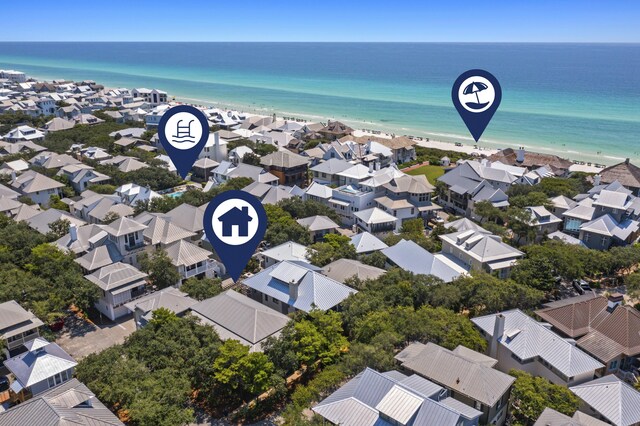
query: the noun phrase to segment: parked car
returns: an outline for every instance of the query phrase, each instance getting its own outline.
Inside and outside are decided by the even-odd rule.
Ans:
[[[8,390],[10,386],[10,384],[9,379],[5,376],[0,376],[0,392],[4,392]]]
[[[579,279],[580,280],[575,280],[572,282],[573,286],[580,295],[584,294],[585,292],[592,291],[591,287],[590,286],[585,280]]]
[[[64,326],[65,322],[64,318],[60,318],[56,320],[48,325],[51,331],[56,332],[62,330],[62,329]]]

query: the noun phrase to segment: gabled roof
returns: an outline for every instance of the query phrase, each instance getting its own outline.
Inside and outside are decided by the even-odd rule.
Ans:
[[[490,232],[486,230],[471,220],[467,218],[462,218],[451,222],[445,223],[443,226],[447,229],[455,229],[455,232],[472,230],[478,232],[490,234]]]
[[[82,253],[89,250],[92,242],[95,243],[99,242],[101,238],[105,238],[109,235],[104,230],[104,225],[88,224],[77,228],[77,239],[73,240],[71,238],[71,234],[68,233],[56,241],[55,243],[59,248],[69,250],[77,254]]]
[[[470,407],[462,412],[438,400],[442,387],[415,375],[403,378],[396,374],[383,373],[367,368],[314,407],[312,410],[332,423],[344,426],[384,426],[389,424],[380,414],[393,419],[401,424],[420,425],[454,426],[479,417],[482,413]]]
[[[562,222],[562,220],[550,212],[543,206],[530,206],[525,208],[530,212],[532,221],[530,225],[544,225],[549,224],[558,223]]]
[[[333,190],[329,186],[320,184],[314,181],[305,190],[306,195],[314,196],[325,199],[331,198],[333,194]]]
[[[22,387],[29,387],[35,384],[46,380],[50,377],[75,367],[77,364],[74,359],[55,343],[50,342],[38,336],[37,338],[29,342],[31,347],[28,351],[7,360],[4,363],[7,368],[15,377]]]
[[[338,174],[339,173],[352,168],[354,165],[342,159],[332,158],[328,160],[320,163],[309,169],[312,171],[320,173],[326,173],[330,175]]]
[[[0,413],[0,423],[4,426],[22,426],[26,425],[55,426],[124,426],[112,412],[102,404],[86,386],[74,378],[16,406]]]
[[[50,209],[40,212],[26,219],[26,221],[29,225],[32,228],[43,234],[47,234],[50,230],[49,225],[54,222],[61,219],[68,220],[71,224],[75,224],[78,228],[86,224],[86,222],[76,217],[65,211],[50,208]]]
[[[260,350],[260,344],[265,339],[280,332],[291,318],[233,290],[228,290],[221,294],[193,305],[191,309],[197,316],[203,319],[205,324],[213,325],[222,339],[234,339],[252,347],[252,350]]]
[[[607,426],[608,424],[585,414],[577,410],[572,417],[567,416],[557,411],[546,407],[533,426]]]
[[[315,307],[322,310],[327,310],[339,304],[352,293],[357,293],[357,291],[317,272],[317,268],[302,262],[283,261],[264,270],[243,281],[245,285],[277,299],[297,309],[308,312]],[[289,285],[297,285],[297,297],[292,297],[289,290]]]
[[[418,343],[411,343],[409,351],[405,349],[394,357],[402,363],[402,367],[418,374],[453,391],[457,394],[462,394],[474,400],[492,407],[510,388],[515,378],[460,354],[430,342],[426,344]],[[415,345],[418,349],[410,348]]]
[[[382,250],[381,252],[396,265],[402,269],[410,272],[416,274],[432,275],[446,282],[450,282],[467,271],[460,267],[455,267],[451,264],[445,261],[440,257],[429,252],[412,241],[403,239],[395,245]]]
[[[42,326],[43,322],[32,313],[23,308],[14,299],[0,304],[0,338],[7,339],[23,332],[29,330]]]
[[[612,236],[624,241],[632,234],[638,231],[640,227],[640,223],[634,220],[629,219],[625,219],[618,223],[610,214],[606,214],[581,225],[579,230],[606,236]]]
[[[567,210],[574,207],[577,203],[573,200],[570,198],[563,195],[560,195],[550,199],[551,204],[555,207],[558,208],[562,209]]]
[[[174,313],[179,315],[187,311],[198,302],[190,297],[186,294],[173,287],[170,287],[157,291],[130,302],[124,305],[133,313],[136,309],[141,311],[144,315],[157,309],[163,308],[168,309]]]
[[[11,182],[11,186],[17,189],[24,194],[31,194],[40,191],[42,191],[64,187],[64,184],[61,183],[41,174],[31,170],[19,175]]]
[[[570,390],[596,411],[616,426],[630,426],[635,425],[640,422],[640,393],[614,375],[608,375],[586,383],[571,387]]]
[[[567,377],[572,377],[587,373],[591,373],[604,366],[602,364],[543,325],[519,310],[517,309],[499,313],[505,317],[504,331],[518,331],[511,339],[504,335],[498,339],[499,343],[522,360],[526,360],[539,357],[548,363]],[[493,337],[496,314],[473,318],[472,322],[485,332],[487,336]]]
[[[374,280],[387,272],[385,270],[372,266],[364,264],[356,260],[348,259],[339,259],[328,264],[323,267],[323,273],[330,278],[338,282],[344,282],[347,278],[355,277],[361,280]]]
[[[326,216],[322,215],[317,215],[315,216],[308,217],[306,218],[298,219],[297,222],[304,227],[308,228],[311,231],[317,231],[335,229],[341,227]]]
[[[365,223],[370,225],[373,224],[377,224],[393,222],[397,222],[398,219],[381,209],[377,207],[371,208],[352,213]]]
[[[363,232],[355,235],[351,237],[351,244],[356,248],[356,254],[367,253],[384,249],[389,246],[383,242],[372,234],[368,232]]]
[[[499,237],[491,234],[487,234],[476,231],[468,230],[466,231],[460,231],[449,234],[439,235],[440,239],[449,243],[475,259],[483,263],[490,262],[488,263],[504,260],[515,259],[523,256],[524,253],[502,242]]]
[[[555,232],[548,234],[548,238],[561,241],[567,244],[576,245],[583,246],[581,247],[586,247],[586,246],[581,240],[577,238],[567,234],[560,231],[555,231]]]

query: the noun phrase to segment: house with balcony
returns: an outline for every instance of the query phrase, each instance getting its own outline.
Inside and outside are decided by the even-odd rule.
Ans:
[[[38,337],[39,337],[39,329],[44,323],[32,313],[23,308],[14,299],[0,304],[0,339],[4,342],[2,351],[5,358],[9,358],[19,353],[23,350],[26,343]]]
[[[147,274],[140,271],[132,265],[120,262],[117,262],[99,269],[84,277],[95,285],[101,290],[101,296],[95,304],[95,307],[104,315],[112,321],[129,314],[129,310],[124,305],[145,295],[146,283]]]
[[[353,167],[353,164],[341,159],[334,158],[321,162],[310,168],[313,181],[320,184],[338,186],[340,183],[340,178],[339,173],[349,169]]]
[[[156,106],[160,104],[165,104],[168,100],[167,93],[163,91],[155,89],[139,88],[135,88],[130,92],[134,98],[141,98],[145,102],[152,106]]]
[[[57,175],[64,176],[68,179],[69,183],[76,192],[80,193],[87,189],[90,185],[107,184],[111,179],[109,176],[98,172],[91,167],[85,164],[79,164],[77,165],[68,165],[61,168]]]
[[[382,254],[386,257],[386,268],[397,267],[417,275],[431,275],[445,282],[450,282],[467,272],[463,265],[451,258],[441,253],[433,254],[429,252],[414,242],[409,240],[402,239],[395,245],[381,250]]]
[[[307,176],[308,174],[308,159],[305,157],[286,150],[274,152],[265,156],[261,157],[260,161],[262,166],[270,173],[278,177],[279,184],[284,185],[304,187],[308,184]]]
[[[442,242],[442,253],[457,259],[457,263],[462,265],[468,270],[483,270],[489,273],[495,274],[500,278],[507,278],[510,274],[512,268],[518,260],[524,256],[524,253],[504,243],[500,237],[492,234],[471,229],[438,236]]]
[[[297,219],[297,223],[306,228],[308,231],[313,242],[321,241],[325,235],[332,233],[337,233],[340,226],[334,222],[329,217],[322,215],[318,215],[305,218]]]
[[[441,207],[431,201],[431,195],[435,189],[428,181],[425,175],[416,176],[404,175],[403,176],[395,177],[388,182],[382,185],[383,192],[374,199],[377,207],[397,218],[400,224],[409,219],[421,218],[425,222],[435,215]]]
[[[361,231],[373,234],[391,232],[396,231],[400,229],[400,224],[397,218],[381,209],[375,207],[355,212],[354,214],[356,227]]]
[[[4,135],[3,134],[2,139],[8,142],[12,143],[29,141],[30,142],[36,142],[44,140],[45,134],[42,132],[36,129],[26,125],[22,125],[13,129]]]
[[[145,246],[143,231],[147,228],[147,226],[132,219],[125,217],[121,217],[104,228],[105,232],[109,235],[109,240],[114,244],[118,251],[123,257],[123,261],[132,265],[138,265],[137,254],[143,250]]]
[[[400,364],[401,371],[411,374],[416,374],[448,390],[451,397],[482,412],[479,420],[480,424],[504,426],[507,416],[510,393],[515,378],[493,368],[497,364],[497,360],[460,345],[452,351],[430,342],[426,344],[413,342],[394,357]]]
[[[19,192],[20,194],[28,197],[35,203],[45,206],[47,206],[52,196],[57,196],[62,198],[62,190],[64,184],[32,170],[29,170],[20,175],[13,178],[10,184],[12,188]]]
[[[570,342],[560,336],[543,324],[530,317],[518,309],[473,318],[472,321],[488,342],[488,356],[498,361],[496,368],[506,374],[512,369],[524,371],[534,376],[544,377],[553,383],[563,386],[572,386],[592,380],[604,366],[604,365]]]
[[[38,337],[25,343],[27,351],[4,361],[4,365],[15,378],[10,388],[12,393],[16,395],[16,400],[23,401],[55,387],[72,379],[77,362],[58,345],[43,338]]]
[[[204,277],[211,278],[218,277],[224,274],[224,266],[220,263],[212,259],[213,253],[198,246],[188,241],[181,239],[167,246],[165,250],[172,263],[177,269],[181,277],[180,282],[175,284],[179,287],[186,279],[193,277]]]
[[[613,293],[607,297],[588,292],[583,295],[552,302],[545,304],[543,309],[536,311],[536,315],[552,326],[554,330],[566,338],[575,340],[577,346],[606,366],[604,374],[617,374],[632,381],[640,379],[640,312],[632,307],[623,305],[623,296],[618,293]]]
[[[282,261],[244,280],[242,284],[247,287],[249,297],[286,315],[298,311],[310,312],[313,308],[327,310],[335,308],[352,293],[357,293],[357,291],[322,274],[321,269],[304,262]]]
[[[170,287],[151,293],[125,304],[125,307],[133,314],[137,329],[144,328],[153,317],[153,312],[158,309],[166,309],[181,317],[187,314],[192,307],[199,302],[193,299],[186,294],[173,287]]]

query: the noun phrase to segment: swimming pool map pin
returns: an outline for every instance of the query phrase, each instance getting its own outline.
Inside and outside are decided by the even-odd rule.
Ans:
[[[477,143],[489,123],[500,104],[502,96],[501,88],[497,79],[490,73],[484,70],[474,69],[465,72],[457,78],[452,88],[452,98],[454,105],[471,134]]]
[[[204,214],[204,228],[207,239],[211,243],[232,279],[236,282],[259,244],[263,239],[267,225],[267,218],[265,210],[258,198],[244,191],[230,190],[217,195],[208,205]]]
[[[158,135],[163,147],[174,164],[180,176],[184,179],[191,169],[194,163],[207,142],[209,135],[209,124],[207,118],[201,111],[194,107],[186,105],[181,105],[170,108],[161,118],[158,129]]]

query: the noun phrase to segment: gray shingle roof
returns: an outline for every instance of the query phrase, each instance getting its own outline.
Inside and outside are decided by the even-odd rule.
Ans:
[[[453,390],[457,394],[462,394],[474,400],[492,407],[510,388],[515,378],[462,355],[462,351],[456,353],[433,343],[414,343],[409,346],[416,346],[420,348],[418,352],[412,348],[407,352],[401,351],[395,358],[402,362],[402,366],[434,382]]]
[[[200,302],[192,306],[191,310],[209,324],[213,325],[222,339],[235,339],[246,345],[252,346],[252,350],[260,350],[260,345],[267,337],[278,334],[285,326],[289,322],[290,318],[256,301],[233,290],[227,290],[226,292],[214,297]]]
[[[586,383],[569,388],[575,394],[587,404],[607,419],[616,426],[629,426],[638,424],[640,421],[640,393],[614,375],[608,375]]]
[[[386,273],[386,270],[364,264],[356,260],[348,259],[339,259],[330,263],[323,267],[324,274],[338,282],[343,282],[347,279],[355,276],[359,279],[364,280],[375,279]]]

